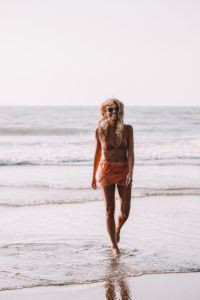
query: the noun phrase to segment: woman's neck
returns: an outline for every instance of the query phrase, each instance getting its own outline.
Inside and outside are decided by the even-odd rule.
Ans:
[[[117,121],[113,120],[115,121],[109,120],[108,122],[110,127],[112,127],[114,130],[117,126]]]

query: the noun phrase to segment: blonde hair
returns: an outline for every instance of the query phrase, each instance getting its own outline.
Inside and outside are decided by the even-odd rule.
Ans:
[[[124,115],[124,104],[116,98],[109,98],[101,104],[100,109],[101,118],[98,124],[99,134],[100,132],[100,136],[104,141],[105,139],[105,138],[108,133],[109,123],[107,118],[106,117],[106,107],[112,105],[114,102],[118,108],[118,118],[116,128],[116,134],[120,142],[122,141],[124,125],[124,119],[123,121]]]

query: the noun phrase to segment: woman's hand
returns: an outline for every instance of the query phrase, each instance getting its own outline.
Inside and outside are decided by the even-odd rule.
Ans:
[[[132,181],[132,172],[130,172],[127,174],[126,181],[126,189],[128,186]]]
[[[92,180],[92,188],[95,189],[97,188],[96,180],[95,176]]]

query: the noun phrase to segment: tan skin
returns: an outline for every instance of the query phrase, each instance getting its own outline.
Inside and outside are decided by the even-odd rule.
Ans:
[[[115,190],[116,184],[113,184],[103,187],[104,198],[105,200],[106,214],[107,228],[112,244],[113,252],[116,256],[120,254],[120,251],[118,247],[118,244],[120,240],[120,231],[122,227],[128,218],[130,210],[131,202],[131,198],[132,176],[134,164],[134,150],[133,133],[133,129],[131,125],[126,125],[125,129],[127,130],[128,138],[128,144],[127,149],[122,149],[102,150],[101,142],[100,142],[98,134],[98,129],[96,129],[96,149],[95,153],[93,171],[92,186],[93,190],[97,188],[96,177],[96,173],[100,162],[102,158],[110,162],[124,161],[128,161],[129,172],[126,179],[126,186],[118,185],[117,183],[117,187],[120,199],[120,213],[117,224],[115,226],[115,220],[114,216],[115,212]],[[113,141],[116,139],[116,134],[115,132],[117,120],[117,111],[113,109],[113,113],[106,111],[106,116],[109,122],[109,139]],[[113,104],[106,107],[111,107],[117,110],[117,106],[114,102]]]

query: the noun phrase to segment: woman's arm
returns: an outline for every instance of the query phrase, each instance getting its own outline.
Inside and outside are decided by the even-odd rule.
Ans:
[[[97,128],[95,133],[96,137],[96,149],[94,159],[93,171],[92,186],[93,189],[96,189],[96,174],[99,164],[101,157],[101,145],[98,134],[98,128]]]
[[[133,131],[133,127],[130,125],[128,125],[128,164],[129,172],[127,178],[127,186],[132,179],[134,164],[134,144]]]

